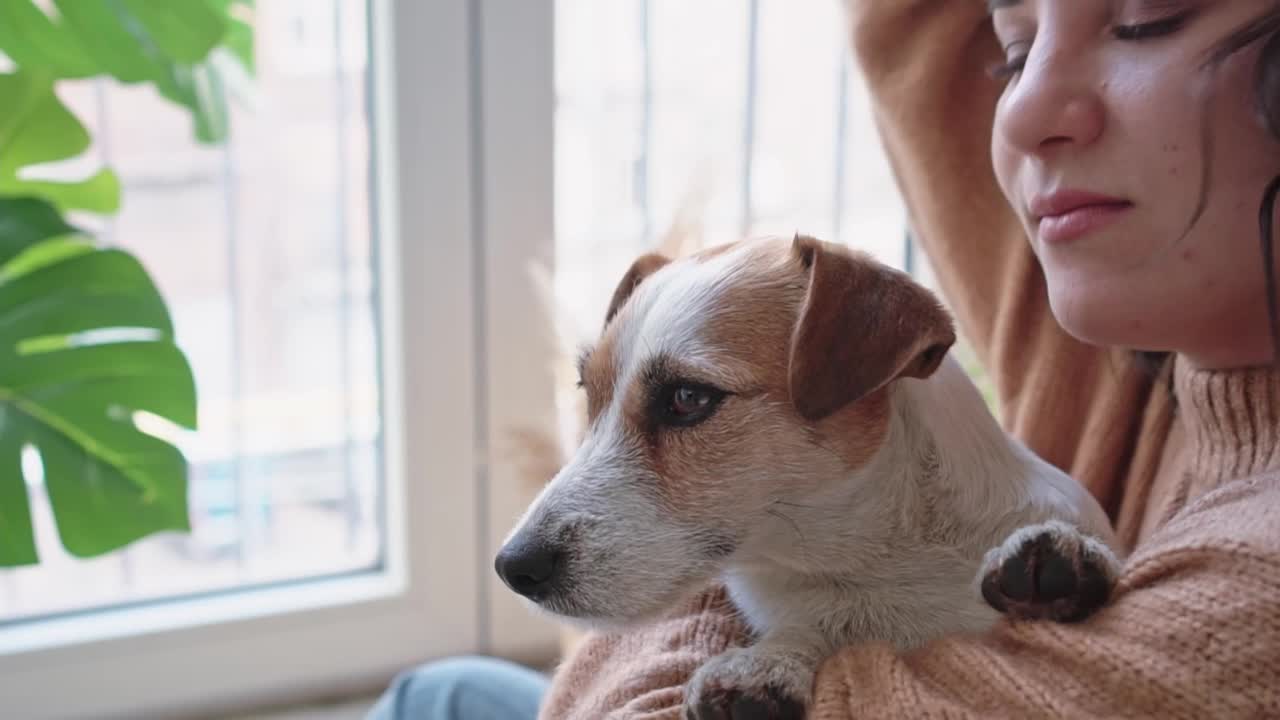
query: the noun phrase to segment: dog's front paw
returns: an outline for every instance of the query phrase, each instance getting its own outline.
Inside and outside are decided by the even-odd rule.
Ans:
[[[712,659],[697,671],[686,688],[684,717],[688,720],[803,720],[809,699],[814,672],[803,660],[783,654],[753,651],[752,647],[731,650]]]
[[[1022,528],[1015,532],[999,547],[988,552],[980,572],[981,593],[988,604],[998,611],[1019,619],[1046,619],[1061,622],[1075,622],[1084,619],[1106,603],[1119,572],[1120,563],[1106,544],[1059,520]]]

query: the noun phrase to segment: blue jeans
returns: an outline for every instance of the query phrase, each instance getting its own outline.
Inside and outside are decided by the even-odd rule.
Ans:
[[[402,673],[396,678],[367,715],[366,720],[536,720],[540,702],[549,682],[546,676],[514,663],[487,657],[456,657],[425,664]]]

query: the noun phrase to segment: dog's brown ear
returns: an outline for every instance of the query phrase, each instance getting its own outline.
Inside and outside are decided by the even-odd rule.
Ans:
[[[858,257],[843,247],[797,235],[793,243],[793,254],[810,275],[807,296],[793,334],[788,379],[792,401],[802,418],[817,421],[902,376],[926,378],[936,370],[956,338],[951,319],[932,293],[912,281],[909,276],[867,258]]]
[[[614,292],[604,320],[606,327],[644,279],[669,263],[670,259],[658,253],[650,253],[642,256],[635,261],[627,272]]]

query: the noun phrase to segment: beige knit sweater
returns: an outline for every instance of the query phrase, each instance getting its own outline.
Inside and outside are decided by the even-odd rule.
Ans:
[[[1048,460],[1067,470],[1088,487],[1108,509],[1123,541],[1132,549],[1112,604],[1080,625],[1002,622],[986,635],[947,638],[905,655],[875,644],[848,647],[823,664],[816,683],[815,718],[1043,717],[1280,718],[1280,370],[1197,371],[1178,360],[1170,377],[1153,382],[1123,354],[1083,345],[1064,334],[1049,313],[1043,277],[992,176],[988,148],[997,87],[984,72],[1000,56],[982,3],[975,0],[850,0],[854,44],[875,100],[878,123],[910,211],[914,231],[928,253],[959,324],[996,381],[1004,425]],[[559,670],[543,709],[543,718],[680,718],[683,685],[701,662],[750,639],[721,592],[712,592],[673,612],[664,622],[631,633],[589,636]]]

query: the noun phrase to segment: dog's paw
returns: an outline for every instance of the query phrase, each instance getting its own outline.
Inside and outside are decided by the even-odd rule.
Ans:
[[[1000,546],[987,553],[980,574],[981,594],[988,604],[997,611],[1018,619],[1044,619],[1062,622],[1076,622],[1084,619],[1106,603],[1119,572],[1120,562],[1104,543],[1059,520],[1022,528],[1015,532]]]
[[[754,651],[752,647],[731,650],[712,659],[697,671],[686,688],[684,712],[686,720],[802,720],[805,716],[815,670],[793,656]]]

